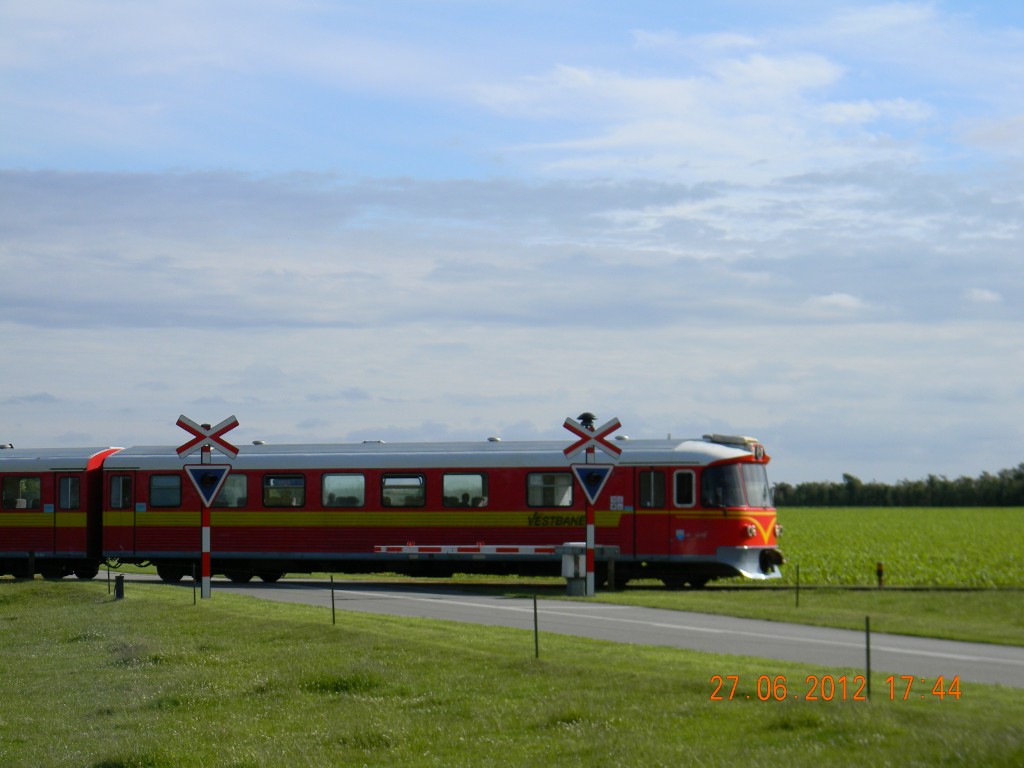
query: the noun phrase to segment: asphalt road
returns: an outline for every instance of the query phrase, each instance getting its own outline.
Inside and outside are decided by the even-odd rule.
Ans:
[[[836,670],[835,675],[862,672],[866,665],[866,632],[843,630],[703,614],[587,602],[538,599],[537,610],[540,632],[592,638],[617,642],[690,649],[714,653],[809,663]],[[915,698],[919,690],[929,692],[939,675],[948,682],[956,675],[963,682],[977,682],[1024,688],[1024,648],[921,638],[871,632],[870,643],[872,673],[882,672],[924,680],[912,689]],[[343,581],[335,583],[334,599],[337,610],[434,619],[534,630],[533,599],[472,594],[452,588]],[[320,581],[290,581],[273,584],[257,582],[241,585],[215,579],[212,594],[229,593],[331,608],[331,584]],[[769,663],[765,664],[764,674],[774,675]],[[900,696],[906,683],[897,681]],[[730,674],[724,665],[721,674]]]

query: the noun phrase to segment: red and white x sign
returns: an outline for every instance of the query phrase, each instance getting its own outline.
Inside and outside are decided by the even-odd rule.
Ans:
[[[618,419],[614,418],[592,432],[572,418],[567,418],[563,426],[581,438],[564,450],[565,457],[570,458],[585,449],[599,448],[608,454],[616,458],[623,453],[621,449],[605,439],[610,433],[618,429],[621,425]]]
[[[182,414],[176,423],[180,427],[194,435],[193,439],[180,446],[177,450],[179,457],[183,458],[208,445],[233,459],[237,456],[238,450],[235,446],[223,439],[222,435],[237,426],[239,422],[235,416],[231,416],[211,428],[198,424]]]

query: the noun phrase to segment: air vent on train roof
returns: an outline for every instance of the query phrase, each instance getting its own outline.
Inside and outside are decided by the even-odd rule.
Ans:
[[[714,434],[705,434],[702,438],[706,441],[724,445],[735,446],[750,450],[753,445],[759,442],[756,438],[746,436]]]

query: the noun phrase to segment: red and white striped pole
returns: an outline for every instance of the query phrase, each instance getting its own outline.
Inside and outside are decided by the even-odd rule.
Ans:
[[[208,600],[211,596],[211,516],[209,504],[203,503],[201,513],[201,598]],[[201,455],[201,464],[211,464],[211,446],[207,444],[202,446]],[[209,429],[208,424],[203,427]]]
[[[595,584],[595,514],[594,505],[588,498],[586,508],[586,596],[594,596],[596,591]],[[595,448],[591,446],[586,449],[586,464],[595,464]]]

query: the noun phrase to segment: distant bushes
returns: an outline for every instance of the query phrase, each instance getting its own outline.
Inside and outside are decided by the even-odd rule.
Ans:
[[[863,506],[878,507],[891,506],[895,507],[916,506],[938,507],[995,506],[1024,506],[1024,462],[1015,468],[1001,470],[996,474],[984,473],[976,478],[962,477],[955,479],[932,475],[922,480],[902,480],[892,485],[873,481],[865,483],[853,475],[844,474],[841,482],[809,482],[796,484],[780,483],[775,486],[774,500],[777,507]]]

